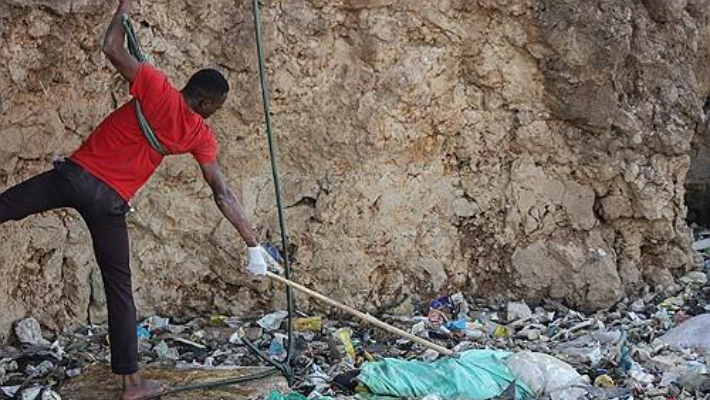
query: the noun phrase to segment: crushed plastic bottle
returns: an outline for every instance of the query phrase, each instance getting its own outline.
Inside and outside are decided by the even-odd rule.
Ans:
[[[335,332],[335,336],[338,338],[345,348],[345,352],[347,356],[351,362],[356,362],[356,351],[352,341],[352,331],[347,328],[340,328]]]
[[[273,360],[278,362],[282,362],[286,360],[287,356],[287,352],[285,348],[285,341],[287,338],[287,336],[282,334],[276,333],[274,337],[270,344],[268,352],[269,358]]]
[[[314,332],[318,332],[322,330],[323,325],[323,321],[321,317],[311,317],[309,318],[298,318],[294,320],[294,328],[296,331],[303,332],[309,331]]]
[[[412,334],[418,336],[422,337],[427,338],[429,337],[429,333],[426,324],[426,322],[422,321],[421,321],[412,326],[411,331]]]
[[[218,327],[223,326],[227,326],[226,322],[229,317],[225,315],[212,315],[210,318],[209,323],[211,326]]]
[[[288,316],[288,311],[279,311],[274,313],[269,314],[257,321],[257,324],[267,331],[273,331],[279,328],[284,319]]]
[[[511,333],[510,329],[506,326],[502,325],[497,325],[494,329],[492,335],[494,338],[499,339],[505,339],[510,337]]]
[[[467,325],[467,321],[465,318],[461,318],[453,321],[449,321],[444,325],[449,331],[454,332],[461,332],[466,331]]]
[[[604,374],[606,375],[600,375],[595,378],[594,382],[594,386],[607,388],[611,388],[615,386],[614,380],[608,375]]]
[[[636,362],[633,362],[630,368],[628,373],[630,377],[640,383],[645,384],[649,384],[654,383],[656,379],[654,375],[647,373],[641,365]]]
[[[137,338],[140,340],[149,340],[151,337],[150,331],[144,326],[140,324],[138,324],[136,328]]]

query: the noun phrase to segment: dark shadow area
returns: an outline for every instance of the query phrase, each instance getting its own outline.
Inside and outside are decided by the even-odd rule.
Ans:
[[[704,227],[710,227],[710,125],[707,120],[705,125],[699,127],[693,140],[691,154],[690,152],[691,162],[687,177],[685,186],[686,190],[685,201],[688,209],[688,213],[686,219],[690,226],[696,225]],[[705,101],[704,110],[706,115],[710,115],[710,96]]]

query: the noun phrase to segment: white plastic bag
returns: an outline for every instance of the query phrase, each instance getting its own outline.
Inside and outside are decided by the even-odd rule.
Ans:
[[[692,318],[686,321],[669,331],[659,339],[668,344],[675,349],[681,349],[688,348],[706,352],[710,351],[710,335],[707,335],[708,330],[710,330],[710,314],[704,314]]]
[[[523,351],[515,354],[505,360],[506,364],[515,378],[524,383],[538,396],[549,396],[553,400],[576,400],[587,392],[583,389],[572,386],[588,384],[588,379],[580,375],[573,367],[566,363],[546,354]]]

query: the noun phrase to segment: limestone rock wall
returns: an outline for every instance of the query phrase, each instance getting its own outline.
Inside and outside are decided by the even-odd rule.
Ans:
[[[708,123],[703,106],[710,91],[708,1],[447,0],[435,2],[412,0],[266,0],[264,22],[275,120],[298,281],[371,313],[407,305],[419,299],[460,290],[470,294],[557,299],[586,310],[608,307],[623,297],[666,285],[689,265],[689,234],[685,222],[684,187],[693,137]],[[96,0],[0,0],[0,188],[4,189],[50,167],[52,156],[69,154],[112,109],[127,99],[127,88],[98,50],[100,38],[115,4]],[[284,305],[279,290],[267,282],[251,282],[243,271],[245,248],[235,231],[220,216],[193,160],[185,156],[169,158],[135,201],[130,220],[135,293],[142,313],[181,315],[204,312],[246,314]],[[211,122],[221,142],[220,162],[262,237],[277,239],[277,227],[258,86],[250,1],[175,1],[136,2],[134,18],[145,50],[179,87],[198,68],[213,66],[227,73],[233,90],[226,106]],[[0,227],[0,331],[6,331],[11,321],[32,313],[50,330],[104,318],[100,281],[85,228],[75,212],[61,209]],[[299,307],[311,307],[301,297]]]

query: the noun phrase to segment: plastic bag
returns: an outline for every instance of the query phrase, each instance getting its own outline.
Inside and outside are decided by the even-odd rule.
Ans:
[[[668,344],[673,348],[677,349],[688,348],[699,350],[710,350],[710,335],[706,335],[710,328],[710,314],[704,314],[692,318],[684,322],[680,325],[672,329],[659,339]]]
[[[587,392],[583,389],[572,387],[576,385],[589,384],[571,365],[545,354],[522,351],[506,359],[505,363],[516,378],[524,383],[533,391],[536,396],[542,396],[549,395],[552,400],[576,400]]]

